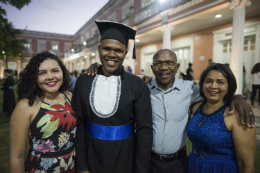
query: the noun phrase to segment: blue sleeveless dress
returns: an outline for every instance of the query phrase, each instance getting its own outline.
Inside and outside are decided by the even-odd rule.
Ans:
[[[232,133],[226,128],[223,115],[225,109],[227,105],[222,106],[219,110],[212,114],[208,115],[204,114],[202,110],[202,104],[195,112],[187,127],[187,135],[192,143],[192,150],[189,156],[189,172],[192,173],[239,173],[235,150],[232,137]]]

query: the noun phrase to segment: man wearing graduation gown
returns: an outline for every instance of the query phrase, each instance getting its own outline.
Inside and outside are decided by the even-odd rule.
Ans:
[[[1,89],[4,91],[3,96],[4,94],[3,107],[3,112],[7,112],[7,117],[10,117],[15,107],[15,97],[13,89],[14,84],[14,80],[12,76],[11,77],[12,70],[7,69],[6,68],[5,73],[6,78],[4,84],[3,82],[3,87]]]
[[[140,78],[134,75],[124,71],[122,64],[127,52],[128,40],[135,38],[136,31],[125,25],[116,22],[106,21],[95,21],[98,27],[101,35],[101,40],[99,48],[99,53],[102,66],[99,67],[97,75],[93,76],[81,75],[78,79],[74,91],[72,102],[73,107],[79,118],[77,128],[75,145],[76,149],[76,164],[78,172],[103,173],[147,173],[151,156],[152,138],[153,134],[152,127],[152,114],[150,98],[150,92],[144,81]]]

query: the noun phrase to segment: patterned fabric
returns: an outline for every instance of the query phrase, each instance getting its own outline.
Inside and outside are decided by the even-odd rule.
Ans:
[[[61,173],[76,173],[75,164],[75,155],[76,155],[74,147],[77,120],[76,114],[73,110],[69,100],[67,98],[60,103],[56,104],[51,104],[43,102],[38,113],[33,121],[30,126],[29,139],[29,143],[30,147],[25,163],[25,169],[26,173]]]
[[[107,76],[97,74],[92,84],[90,96],[89,96],[91,108],[96,115],[102,118],[108,118],[114,115],[116,112],[118,108],[119,101],[121,93],[121,76],[115,76],[105,77]]]
[[[193,173],[234,173],[238,172],[238,167],[236,158],[236,154],[234,146],[232,137],[232,133],[226,128],[223,115],[225,110],[226,106],[225,106],[214,114],[206,117],[202,110],[202,106],[198,106],[200,107],[197,109],[187,127],[187,134],[189,138],[192,143],[192,151],[189,156],[189,169]]]

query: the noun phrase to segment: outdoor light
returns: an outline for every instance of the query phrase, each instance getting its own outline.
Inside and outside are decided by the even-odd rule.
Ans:
[[[87,41],[86,43],[84,40],[83,45],[87,45]]]
[[[139,42],[141,40],[137,39],[136,38],[135,42]]]
[[[5,54],[5,51],[2,51],[3,54]]]
[[[87,56],[85,56],[83,57],[87,58]]]
[[[223,16],[221,14],[217,14],[216,16],[215,14],[215,18],[221,18]]]
[[[74,49],[71,49],[71,52],[74,52]]]
[[[95,53],[92,53],[92,56],[95,56]]]

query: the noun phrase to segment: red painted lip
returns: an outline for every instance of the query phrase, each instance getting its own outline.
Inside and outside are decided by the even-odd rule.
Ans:
[[[57,84],[57,80],[56,82],[52,83],[54,82],[50,82],[45,85],[49,86],[55,86]]]

